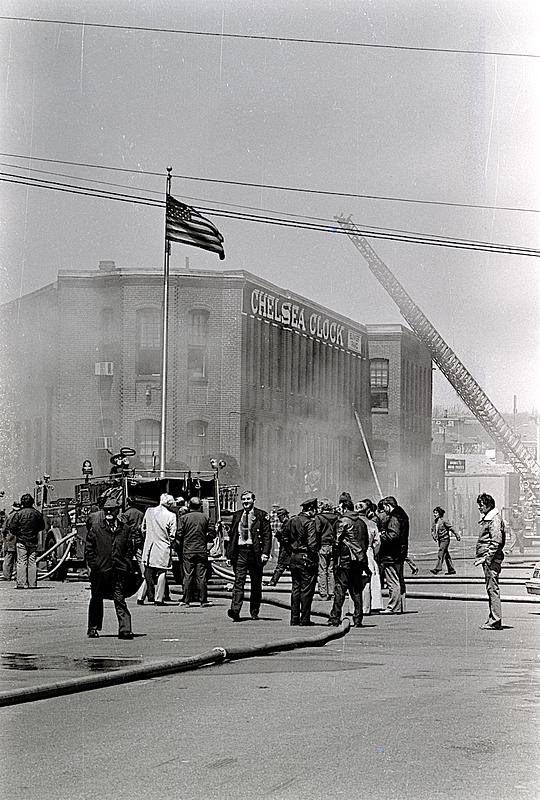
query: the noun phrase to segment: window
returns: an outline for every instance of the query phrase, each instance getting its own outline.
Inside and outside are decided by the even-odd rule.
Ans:
[[[207,450],[206,445],[207,430],[208,426],[207,422],[200,420],[193,420],[187,423],[187,449],[188,461],[190,461],[205,454]]]
[[[196,309],[189,312],[188,331],[188,346],[187,363],[188,377],[192,379],[205,379],[207,376],[207,348],[209,312],[202,309]]]
[[[388,412],[388,394],[389,372],[389,363],[387,359],[370,359],[370,366],[371,407],[374,411],[384,412]]]
[[[137,451],[137,455],[147,469],[151,469],[153,465],[153,454],[156,454],[156,465],[159,459],[160,435],[160,424],[157,420],[149,419],[144,419],[135,422],[135,447]]]
[[[161,372],[161,310],[150,308],[137,311],[137,373],[140,375],[159,375]]]

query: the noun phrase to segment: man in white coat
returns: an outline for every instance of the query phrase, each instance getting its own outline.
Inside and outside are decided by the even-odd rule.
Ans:
[[[170,494],[162,494],[158,506],[147,509],[142,524],[142,532],[145,537],[142,555],[142,562],[145,572],[146,592],[148,601],[160,606],[165,604],[164,599],[166,584],[166,573],[171,564],[171,546],[175,539],[177,523],[176,515],[171,509],[175,508],[175,500]]]

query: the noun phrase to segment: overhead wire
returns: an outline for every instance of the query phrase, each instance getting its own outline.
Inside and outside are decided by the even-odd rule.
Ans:
[[[313,189],[274,184],[269,184],[192,176],[180,174],[174,174],[173,180],[177,179],[261,189],[285,191],[300,193],[357,199],[367,199],[414,204],[477,209],[482,210],[536,213],[540,213],[538,209],[530,208],[465,203],[409,198],[390,196]],[[53,163],[134,174],[154,176],[165,178],[164,172],[160,172],[113,166],[38,157],[25,154],[4,153],[0,151],[0,157],[18,158],[47,163]]]
[[[241,34],[212,31],[180,29],[90,22],[1,15],[0,19],[8,21],[27,22],[70,26],[88,28],[96,28],[142,32],[160,33],[226,39],[265,41],[269,41],[281,43],[294,43],[390,50],[452,54],[513,57],[522,58],[540,58],[539,54],[457,48],[449,48],[382,44],[371,42],[345,41],[297,37],[272,36],[259,34]]]
[[[450,238],[389,229],[375,228],[371,226],[362,226],[361,232],[365,235],[374,238],[425,245],[492,252],[535,257],[540,256],[540,250],[496,243]],[[156,208],[165,208],[165,202],[142,196],[97,189],[90,187],[83,187],[37,178],[21,176],[10,173],[0,173],[0,181],[101,198],[150,206]],[[339,228],[335,223],[319,224],[312,222],[286,220],[282,218],[227,210],[220,208],[199,205],[198,210],[220,217],[231,219],[299,229],[337,234],[348,233],[348,229]]]

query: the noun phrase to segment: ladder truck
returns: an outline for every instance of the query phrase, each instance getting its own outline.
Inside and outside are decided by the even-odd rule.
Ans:
[[[354,223],[351,216],[346,217],[342,213],[336,220],[366,261],[369,268],[397,305],[402,315],[418,338],[429,350],[435,363],[476,418],[490,435],[520,476],[524,493],[527,498],[536,502],[540,502],[540,466],[523,444],[520,438],[508,424],[457,356],[444,340],[406,291],[389,268],[376,253],[367,240]]]

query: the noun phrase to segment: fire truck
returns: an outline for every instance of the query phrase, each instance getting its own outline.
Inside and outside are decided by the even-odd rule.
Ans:
[[[147,508],[158,504],[161,494],[166,493],[176,498],[180,496],[187,500],[191,496],[201,497],[204,512],[209,515],[211,523],[215,525],[223,553],[223,541],[228,538],[228,526],[232,512],[236,510],[238,499],[238,486],[221,486],[218,479],[218,470],[172,472],[161,477],[157,472],[147,471],[137,472],[129,467],[128,457],[123,455],[123,464],[107,476],[93,477],[91,463],[88,459],[83,462],[84,482],[76,483],[72,497],[53,498],[55,484],[63,485],[67,479],[45,477],[44,481],[37,481],[34,496],[36,507],[42,511],[46,524],[38,546],[38,567],[52,580],[65,581],[69,570],[85,569],[84,552],[87,529],[86,524],[89,514],[100,509],[107,498],[112,496],[117,499],[121,509],[125,511],[128,497],[135,506],[144,512]],[[181,566],[173,548],[172,557],[172,570],[175,581],[180,582]],[[129,454],[134,456],[134,452],[129,448]]]

